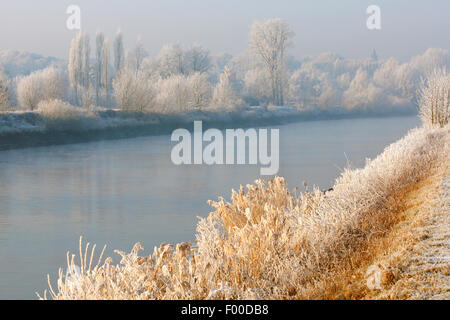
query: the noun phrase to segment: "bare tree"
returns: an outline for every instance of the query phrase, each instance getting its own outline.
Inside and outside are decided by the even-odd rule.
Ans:
[[[141,112],[150,112],[154,106],[155,94],[151,81],[145,75],[142,71],[136,73],[135,71],[125,67],[113,80],[114,96],[117,106],[126,111]]]
[[[90,87],[90,42],[89,35],[85,34],[83,38],[84,44],[84,48],[83,74],[83,87],[88,91]]]
[[[173,75],[182,74],[186,73],[185,59],[185,55],[181,46],[177,45],[165,45],[161,50],[157,58],[157,66],[159,73],[163,78],[167,78]]]
[[[418,90],[419,102],[419,113],[424,125],[431,127],[436,126],[444,127],[448,124],[450,107],[450,75],[445,68],[440,68],[430,72]]]
[[[224,67],[224,71],[220,76],[219,81],[214,89],[211,106],[215,108],[222,108],[226,110],[230,110],[242,103],[242,102],[236,95],[232,87],[231,78],[231,71],[228,67]]]
[[[210,100],[211,94],[211,90],[209,82],[205,73],[196,72],[188,77],[188,80],[191,90],[192,97],[190,102],[193,110],[199,110],[207,106],[208,106]]]
[[[193,73],[199,72],[201,73],[206,72],[210,69],[211,65],[211,60],[210,56],[209,51],[201,46],[196,44],[191,47],[191,49],[186,52],[186,59],[189,64],[189,71]]]
[[[138,36],[136,46],[133,53],[135,54],[133,55],[135,67],[136,72],[140,71],[142,66],[143,61],[146,55],[146,53],[143,47],[142,40],[140,36]]]
[[[270,19],[263,22],[256,21],[252,26],[250,34],[250,45],[252,49],[261,59],[270,77],[270,82],[272,93],[272,103],[279,105],[284,105],[284,86],[286,74],[286,50],[290,45],[293,34],[288,23],[280,19]]]
[[[123,37],[120,29],[119,29],[116,34],[114,42],[114,65],[115,73],[118,74],[123,69],[124,65],[125,54],[124,52]]]
[[[84,82],[83,77],[83,58],[84,60],[83,51],[84,43],[83,39],[83,35],[80,31],[72,41],[69,54],[69,58],[68,71],[70,83],[74,91],[75,104],[78,104],[80,100],[79,95]]]
[[[106,104],[108,104],[109,100],[110,80],[110,69],[109,71],[110,65],[110,47],[108,38],[105,38],[102,53],[102,65],[103,69],[102,72],[103,86],[105,89],[105,94]]]
[[[63,99],[66,91],[66,82],[61,72],[53,67],[48,67],[48,68],[34,72],[20,80],[17,87],[18,100],[22,108],[29,110],[35,110],[40,101],[56,99]]]
[[[96,51],[95,55],[96,59],[95,76],[95,81],[96,101],[99,105],[100,91],[102,87],[103,80],[102,76],[103,72],[103,55],[104,37],[103,33],[99,32],[97,32],[96,37]]]
[[[0,110],[3,110],[10,106],[10,100],[6,77],[1,66],[0,67]]]
[[[75,104],[79,104],[84,102],[84,97],[89,90],[90,86],[90,46],[89,35],[79,32],[72,41],[69,56],[68,72],[70,83],[73,89]]]
[[[182,112],[189,111],[191,106],[192,96],[192,90],[189,82],[187,77],[178,73],[167,78],[161,79],[156,83],[157,95],[157,104],[160,112],[168,113],[177,112]]]

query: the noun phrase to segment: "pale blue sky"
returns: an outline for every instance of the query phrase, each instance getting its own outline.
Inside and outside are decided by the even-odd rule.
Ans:
[[[312,55],[327,51],[337,53],[347,57],[367,57],[375,47],[381,57],[395,56],[403,60],[422,53],[429,47],[439,47],[450,50],[450,0],[370,0],[317,0],[313,1],[291,0],[150,0],[52,0],[0,0],[0,50],[10,49],[34,52],[63,58],[67,58],[70,41],[75,32],[66,29],[66,9],[69,4],[77,4],[81,7],[82,28],[90,33],[92,38],[97,30],[101,30],[112,39],[118,26],[122,28],[126,47],[133,47],[137,35],[141,35],[146,49],[154,56],[165,43],[179,43],[186,46],[196,41],[209,48],[213,54],[225,52],[235,54],[247,47],[249,27],[254,20],[278,17],[287,20],[295,33],[293,54],[297,56]],[[371,3],[381,7],[381,31],[369,31],[366,27],[366,9]]]

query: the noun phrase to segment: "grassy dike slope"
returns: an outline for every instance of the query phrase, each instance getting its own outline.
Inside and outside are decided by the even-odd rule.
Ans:
[[[378,278],[380,284],[377,289],[365,291],[364,299],[450,299],[450,170],[447,159],[436,171],[433,175],[417,184],[416,187],[408,191],[402,200],[404,204],[404,210],[400,212],[404,220],[395,227],[374,259],[374,264],[364,273],[359,270],[359,278],[370,282]]]
[[[111,258],[94,260],[95,253],[81,243],[79,257],[67,255],[68,272],[62,269],[56,287],[43,296],[56,299],[331,299],[448,298],[448,265],[449,251],[448,222],[449,126],[442,128],[421,128],[412,130],[403,138],[387,147],[384,152],[360,169],[346,169],[337,180],[332,191],[325,193],[315,190],[298,194],[289,190],[283,178],[278,177],[268,182],[260,181],[232,193],[231,201],[219,200],[210,204],[216,209],[198,223],[195,244],[181,243],[174,246],[163,244],[149,256],[139,256],[140,244],[136,244],[131,253],[117,252],[122,258],[116,265]]]

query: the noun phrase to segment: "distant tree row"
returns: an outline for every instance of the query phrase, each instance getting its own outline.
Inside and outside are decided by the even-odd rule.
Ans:
[[[9,82],[8,81],[3,70],[0,65],[0,111],[5,110],[7,109],[10,104],[10,96],[7,84]]]
[[[416,92],[422,78],[436,68],[448,68],[448,51],[440,49],[428,49],[423,55],[414,57],[408,62],[401,63],[394,58],[380,59],[374,49],[369,59],[345,59],[335,54],[325,53],[315,57],[294,58],[289,53],[294,35],[289,25],[281,19],[270,19],[252,24],[249,36],[249,46],[244,52],[234,57],[228,54],[212,57],[207,49],[197,44],[187,48],[177,45],[165,45],[155,57],[148,56],[140,37],[132,50],[126,50],[120,29],[115,35],[111,45],[109,39],[100,32],[96,34],[93,51],[89,35],[80,31],[72,41],[66,71],[51,67],[14,79],[8,79],[0,71],[0,107],[16,103],[23,109],[35,110],[40,101],[56,99],[66,101],[72,105],[84,107],[97,106],[120,109],[127,111],[168,113],[207,109],[228,111],[248,106],[290,106],[301,109],[340,110],[379,110],[401,108],[413,108],[417,100]]]

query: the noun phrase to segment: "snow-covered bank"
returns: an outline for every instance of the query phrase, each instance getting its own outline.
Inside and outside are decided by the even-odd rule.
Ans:
[[[342,109],[328,111],[308,110],[300,111],[294,108],[286,107],[272,107],[266,108],[250,107],[243,110],[231,112],[199,111],[173,114],[143,113],[126,112],[114,109],[103,109],[91,110],[76,108],[70,112],[59,113],[46,110],[33,112],[0,112],[0,150],[57,144],[65,144],[98,140],[130,138],[139,136],[168,134],[178,127],[190,129],[194,120],[202,120],[205,127],[230,128],[273,125],[299,121],[337,119],[363,117],[380,117],[415,114],[415,110],[409,109],[381,109],[377,111],[349,111]]]

